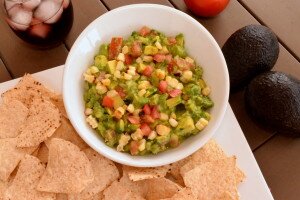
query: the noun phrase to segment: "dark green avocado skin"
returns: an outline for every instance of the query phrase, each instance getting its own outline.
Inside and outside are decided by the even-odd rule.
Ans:
[[[293,134],[296,136],[300,136],[300,81],[292,77],[281,72],[276,72],[270,71],[259,75],[250,82],[246,89],[245,96],[245,101],[247,110],[249,111],[253,118],[272,128],[286,133]]]
[[[250,80],[260,73],[271,70],[275,64],[277,60],[279,53],[279,46],[278,41],[276,36],[271,29],[261,25],[248,25],[238,30],[233,34],[229,38],[224,45],[222,49],[224,55],[226,60],[229,72],[230,79],[231,91],[235,91],[243,87],[250,82]]]

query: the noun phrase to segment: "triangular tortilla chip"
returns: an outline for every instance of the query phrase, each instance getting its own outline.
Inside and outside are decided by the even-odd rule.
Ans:
[[[12,138],[8,138],[6,139],[0,139],[0,180],[5,181],[7,181],[10,175],[14,170],[20,161],[24,156],[26,153],[30,154],[38,147],[26,148],[17,148],[16,145],[16,139]]]
[[[39,158],[40,161],[45,164],[48,163],[48,159],[49,151],[48,147],[44,144],[46,143],[42,143],[40,146],[40,147],[37,153],[36,157]]]
[[[130,180],[134,181],[138,181],[147,179],[156,178],[160,178],[165,177],[167,173],[170,169],[170,165],[161,166],[161,167],[142,168],[133,167],[124,165],[123,167],[124,171],[126,171],[128,175]]]
[[[27,117],[28,113],[28,109],[22,102],[15,100],[13,100],[8,102],[4,102],[0,107],[0,139],[7,138],[12,138],[16,137],[19,133],[19,131],[18,131],[20,127],[25,121]]]
[[[174,178],[176,183],[180,184],[180,185],[184,186],[183,178],[182,177],[180,173],[180,171],[181,167],[185,165],[190,159],[190,156],[186,158],[178,161],[174,163],[171,164],[170,173]]]
[[[36,190],[36,187],[39,180],[43,173],[44,173],[45,169],[44,165],[35,157],[33,156],[27,155],[21,160],[20,165],[18,171],[11,185],[12,186],[9,186],[5,192],[4,199],[7,200],[11,199],[16,200],[32,199],[43,200],[50,200],[55,199],[56,195],[52,193],[40,192]]]
[[[51,141],[49,148],[49,155],[47,168],[40,181],[37,188],[40,191],[59,193],[65,193],[70,194],[79,193],[83,191],[87,185],[89,185],[94,180],[94,176],[92,167],[90,162],[86,155],[75,145],[69,142],[62,139],[54,138]]]
[[[42,142],[52,135],[61,124],[61,116],[59,111],[51,102],[41,99],[33,99],[31,106],[29,110],[29,115],[23,126],[20,127],[20,133],[17,137],[17,147],[30,147],[39,145]]]
[[[55,95],[57,96],[52,96],[50,99],[53,104],[59,109],[61,113],[64,117],[68,118],[64,105],[63,99],[61,95]]]
[[[113,162],[102,156],[92,149],[88,147],[88,149],[83,150],[86,155],[91,163],[95,177],[93,182],[88,185],[80,194],[74,195],[69,195],[68,199],[71,200],[75,200],[88,199],[92,198],[92,197],[105,189],[106,187],[119,178],[119,172],[117,168],[114,164]]]
[[[197,199],[192,192],[193,191],[189,188],[182,188],[181,190],[176,193],[170,198],[160,199],[161,200],[195,200]]]
[[[200,199],[207,200],[215,199],[219,199],[226,193],[230,194],[234,199],[238,199],[238,195],[236,182],[235,177],[236,161],[236,157],[232,157],[223,159],[207,162],[185,173],[183,177],[185,185],[190,188],[191,188],[195,196],[196,196]]]
[[[50,138],[48,138],[45,142],[45,143],[49,148],[49,144],[52,138],[60,138],[71,142],[77,146],[81,149],[89,148],[88,147],[88,146],[81,138],[77,133],[73,127],[68,119],[64,117],[62,117],[62,121],[60,126],[59,127]]]

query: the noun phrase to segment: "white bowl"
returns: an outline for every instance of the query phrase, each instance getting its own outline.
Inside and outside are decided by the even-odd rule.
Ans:
[[[229,78],[226,63],[222,53],[217,43],[208,31],[198,22],[187,14],[172,8],[160,5],[150,4],[137,4],[118,8],[106,13],[95,20],[80,34],[73,46],[69,54],[65,65],[63,85],[63,95],[65,107],[71,122],[79,134],[89,146],[104,156],[116,162],[127,165],[139,167],[153,167],[168,164],[182,159],[193,153],[204,145],[213,135],[220,124],[226,110],[229,94]],[[128,37],[132,31],[137,30],[144,25],[156,29],[163,32],[167,35],[175,35],[179,33],[183,33],[185,37],[185,46],[189,55],[195,59],[204,69],[204,78],[212,89],[211,97],[215,104],[211,111],[212,118],[208,126],[200,133],[185,140],[179,147],[165,151],[156,155],[142,156],[131,156],[130,154],[118,152],[114,149],[107,146],[102,139],[85,121],[83,93],[84,93],[83,84],[84,86],[83,74],[87,67],[92,64],[93,58],[98,51],[100,44],[110,42],[111,37],[116,36]]]

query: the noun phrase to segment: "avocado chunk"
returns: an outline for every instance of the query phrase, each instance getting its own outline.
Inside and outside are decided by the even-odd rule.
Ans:
[[[177,135],[184,136],[188,133],[194,130],[195,128],[194,122],[192,118],[192,117],[187,114],[184,114],[179,120],[179,122],[176,128],[176,132],[179,134]]]
[[[276,36],[271,29],[261,25],[249,25],[240,29],[230,36],[222,48],[223,53],[226,60],[229,72],[230,77],[230,81],[231,91],[235,91],[243,87],[250,82],[250,80],[260,73],[268,71],[272,69],[277,60],[279,53],[279,46],[278,41]]]
[[[281,72],[267,72],[258,76],[252,80],[246,89],[245,95],[245,99],[246,107],[251,116],[256,120],[275,129],[284,132],[292,133],[296,134],[300,137],[300,81],[293,77],[285,74]]]
[[[167,105],[169,108],[173,108],[182,102],[181,96],[178,96],[171,98],[166,101]]]

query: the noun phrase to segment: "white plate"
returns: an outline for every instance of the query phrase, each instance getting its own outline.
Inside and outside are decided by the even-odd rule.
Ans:
[[[272,195],[267,185],[254,157],[250,148],[238,123],[235,117],[229,104],[228,105],[227,110],[224,119],[222,123],[214,137],[217,141],[222,147],[228,155],[236,155],[238,164],[240,168],[244,171],[247,177],[245,181],[239,186],[239,192],[242,200],[273,200]],[[33,76],[48,87],[52,89],[57,92],[62,92],[62,86],[63,66],[58,67],[54,68],[34,74]],[[0,93],[4,92],[16,85],[19,79],[9,81],[0,84]]]

